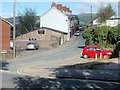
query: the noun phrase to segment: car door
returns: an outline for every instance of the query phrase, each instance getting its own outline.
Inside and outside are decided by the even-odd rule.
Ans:
[[[94,48],[90,47],[92,48],[87,48],[87,55],[90,57],[94,57],[95,55],[95,53]]]
[[[97,48],[94,48],[95,52],[96,55],[97,53],[97,57],[100,57],[101,49]]]

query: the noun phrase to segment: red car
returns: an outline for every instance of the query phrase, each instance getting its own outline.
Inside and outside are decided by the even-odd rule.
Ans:
[[[100,57],[100,55],[105,58],[110,58],[110,57],[112,54],[113,53],[109,50],[105,50],[101,48],[98,46],[88,46],[84,47],[84,48],[82,52],[82,57],[85,58],[89,58],[87,57],[91,58],[95,58],[95,56]]]

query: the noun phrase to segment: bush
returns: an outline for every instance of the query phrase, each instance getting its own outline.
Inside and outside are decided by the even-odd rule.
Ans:
[[[97,45],[103,48],[107,48],[114,49],[115,46],[118,41],[120,41],[120,37],[119,32],[120,34],[120,28],[119,30],[120,26],[113,27],[103,26],[99,27],[101,26],[92,26],[94,27],[90,27],[84,30],[82,34],[84,39],[86,39],[86,45]]]
[[[119,57],[120,47],[120,41],[118,42],[117,43],[113,51],[112,57]]]

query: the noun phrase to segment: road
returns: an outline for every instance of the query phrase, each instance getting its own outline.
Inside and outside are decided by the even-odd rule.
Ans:
[[[75,38],[74,38],[68,42],[64,45],[61,46],[57,48],[55,48],[51,50],[45,51],[45,52],[43,51],[36,54],[33,54],[33,53],[29,55],[28,55],[25,57],[17,58],[16,61],[10,62],[9,67],[8,69],[13,72],[17,71],[19,68],[26,66],[30,66],[36,64],[48,62],[53,62],[58,60],[62,62],[63,61],[66,59],[71,59],[69,58],[76,56],[76,54],[79,58],[80,56],[80,55],[82,48],[77,48],[80,46],[84,46],[84,44],[85,40],[80,38],[81,37],[77,37]]]
[[[120,83],[113,81],[107,81],[87,80],[71,78],[67,79],[63,79],[56,78],[52,79],[40,77],[34,77],[26,75],[23,74],[23,72],[28,73],[26,70],[30,70],[30,71],[38,69],[42,71],[42,70],[52,68],[54,68],[68,64],[72,64],[77,61],[80,57],[80,53],[84,45],[85,41],[81,36],[79,37],[73,37],[70,41],[63,45],[53,49],[49,50],[41,51],[37,51],[37,53],[34,53],[26,54],[26,56],[19,57],[14,59],[14,60],[6,62],[3,62],[2,65],[4,70],[0,71],[1,75],[2,81],[0,85],[3,85],[0,87],[7,88],[25,88],[22,90],[26,90],[26,88],[40,88],[43,90],[55,90],[57,89],[62,90],[60,89],[66,90],[70,88],[72,90],[79,90],[84,88],[94,89],[101,89],[110,88],[114,89],[119,87],[120,85]],[[40,75],[43,72],[39,72]],[[23,68],[24,70],[24,71],[22,70]],[[83,62],[85,62],[84,60]],[[21,70],[22,72],[20,72]],[[35,71],[34,73],[36,73]],[[77,59],[76,58],[77,56]]]

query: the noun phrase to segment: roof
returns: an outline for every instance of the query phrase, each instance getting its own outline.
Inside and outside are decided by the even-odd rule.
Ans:
[[[42,15],[41,17],[48,13],[50,10],[54,9],[63,15],[67,17],[67,15],[61,12],[57,9],[54,7],[51,8]]]
[[[47,27],[41,27],[41,29],[47,29],[57,32],[65,34],[67,34],[67,33],[57,30]]]
[[[120,16],[119,16],[114,15],[109,18],[111,19],[120,19]]]
[[[54,1],[51,5],[51,8],[54,7],[58,9],[60,11],[67,14],[70,13],[72,13],[72,9],[71,11],[70,8],[65,6],[62,6],[62,4],[56,4]]]
[[[9,22],[0,16],[0,19],[7,23],[8,24],[13,27],[13,25]]]

